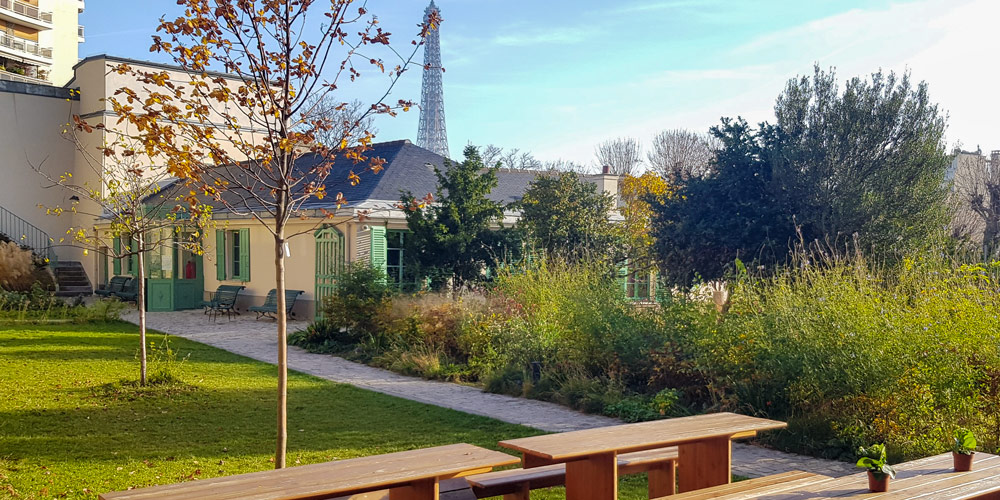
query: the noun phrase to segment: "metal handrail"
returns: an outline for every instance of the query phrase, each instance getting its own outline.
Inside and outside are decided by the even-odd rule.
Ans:
[[[52,240],[46,232],[4,208],[0,206],[0,234],[4,234],[17,244],[23,247],[28,247],[37,255],[48,258],[51,263],[56,263],[55,253],[52,247]]]
[[[0,33],[0,46],[6,47],[38,56],[44,58],[52,59],[52,48],[42,48],[37,42],[10,35],[5,33]]]
[[[0,0],[0,9],[10,10],[17,14],[34,19],[49,23],[52,23],[52,13],[48,12],[40,11],[38,7],[18,0]]]

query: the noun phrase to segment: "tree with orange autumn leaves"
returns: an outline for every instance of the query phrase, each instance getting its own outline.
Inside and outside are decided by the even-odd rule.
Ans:
[[[324,182],[338,157],[351,161],[356,167],[346,174],[353,185],[363,181],[361,176],[378,174],[385,162],[380,158],[367,156],[374,135],[361,127],[371,115],[393,115],[414,105],[410,100],[387,101],[392,89],[411,65],[428,31],[436,28],[441,19],[432,16],[419,26],[410,51],[402,53],[390,46],[390,35],[368,11],[366,0],[332,0],[318,4],[313,0],[177,0],[185,12],[175,19],[161,19],[150,51],[167,55],[184,72],[182,77],[165,70],[138,69],[127,64],[117,65],[112,71],[132,77],[139,86],[120,88],[108,101],[124,133],[141,141],[146,155],[174,176],[187,181],[187,200],[194,211],[208,200],[219,209],[254,220],[273,236],[277,306],[278,390],[276,468],[285,467],[287,434],[287,319],[285,299],[285,246],[288,239],[312,230],[288,234],[288,221],[314,215],[303,208],[309,201],[333,199],[325,205],[339,208],[348,202],[341,193],[326,193]],[[385,75],[385,91],[362,115],[352,115],[351,123],[337,123],[328,114],[320,115],[313,108],[327,96],[336,96],[341,86],[373,75]],[[320,142],[319,137],[332,130],[341,130],[339,137]]]

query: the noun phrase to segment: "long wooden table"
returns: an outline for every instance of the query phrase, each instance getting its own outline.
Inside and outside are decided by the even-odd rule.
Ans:
[[[846,499],[859,498],[885,500],[910,499],[933,500],[986,499],[1000,499],[1000,456],[977,452],[972,472],[953,472],[952,454],[948,453],[896,465],[897,477],[890,481],[889,491],[884,493],[871,493],[867,488],[867,476],[865,472],[819,482],[796,488],[765,488],[731,494],[716,491],[710,496],[714,499],[732,500],[757,499],[780,500],[800,500],[825,498]]]
[[[326,499],[388,489],[390,500],[434,500],[438,498],[440,480],[487,472],[494,467],[514,464],[520,461],[514,456],[466,444],[456,444],[445,446],[272,470],[105,494],[99,497],[103,500],[179,500],[202,499],[220,500],[229,499],[269,500],[282,499]]]
[[[523,467],[528,468],[557,463],[566,463],[566,494],[568,500],[613,500],[617,498],[617,454],[674,446],[678,446],[679,487],[681,492],[728,483],[731,478],[731,442],[733,438],[748,437],[759,431],[783,428],[787,423],[729,413],[712,414],[606,427],[501,441],[500,446],[520,451],[523,455]],[[650,472],[651,490],[657,489],[655,484],[669,479]]]

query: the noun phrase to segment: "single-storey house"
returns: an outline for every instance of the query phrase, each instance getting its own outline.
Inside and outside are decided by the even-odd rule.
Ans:
[[[366,157],[385,159],[384,170],[377,174],[369,173],[353,186],[347,175],[358,168],[353,161],[338,156],[325,182],[326,190],[330,194],[342,193],[349,204],[336,208],[333,196],[309,201],[303,208],[306,217],[289,221],[287,234],[299,234],[288,242],[286,264],[286,288],[305,292],[293,311],[297,318],[311,318],[322,299],[333,291],[340,273],[352,262],[363,261],[383,269],[393,284],[400,285],[412,275],[407,272],[404,246],[408,230],[404,211],[397,207],[403,191],[419,197],[437,190],[434,166],[444,169],[447,159],[405,140],[373,144]],[[246,286],[236,307],[241,310],[263,301],[275,284],[273,236],[249,215],[227,210],[220,205],[216,207],[213,216],[215,227],[203,236],[203,256],[178,248],[163,248],[164,255],[149,258],[149,311],[164,311],[196,307],[206,294],[222,284]],[[488,196],[493,200],[507,204],[519,200],[539,171],[502,170],[497,172],[498,184]],[[583,176],[606,192],[617,195],[618,177],[609,174]],[[116,273],[130,271],[129,263],[113,262],[107,265]],[[320,159],[308,154],[299,158],[304,170]],[[516,223],[517,212],[507,211],[504,225]],[[174,196],[169,186],[160,195]],[[179,180],[174,190],[186,189]]]

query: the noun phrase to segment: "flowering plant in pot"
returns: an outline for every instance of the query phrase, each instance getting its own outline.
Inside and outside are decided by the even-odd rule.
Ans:
[[[858,467],[867,469],[869,486],[870,491],[875,492],[884,492],[888,490],[888,486],[890,478],[895,478],[895,471],[887,462],[887,456],[884,444],[874,444],[866,448],[864,447],[859,447],[858,454],[860,457],[857,463]]]
[[[969,429],[960,428],[955,431],[952,449],[953,453],[954,469],[956,472],[967,471],[971,471],[974,453],[977,446],[977,442],[973,433]]]

